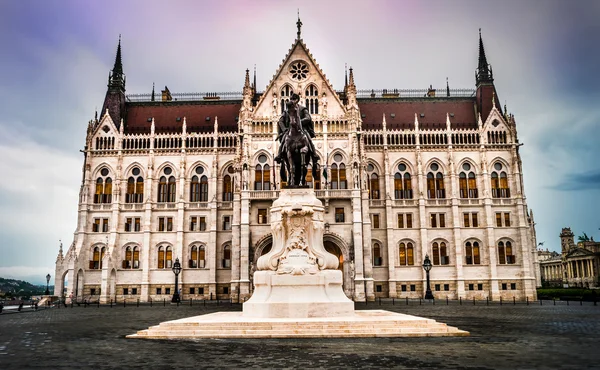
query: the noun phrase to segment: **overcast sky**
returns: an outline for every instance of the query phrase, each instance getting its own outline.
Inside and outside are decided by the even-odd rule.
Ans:
[[[538,240],[551,250],[559,250],[560,228],[570,226],[577,236],[585,232],[600,241],[600,70],[600,1],[553,1],[549,0],[509,1],[226,1],[108,1],[3,1],[0,5],[0,172],[0,275],[42,283],[47,272],[53,274],[59,238],[69,247],[75,228],[84,141],[87,122],[102,105],[109,71],[113,65],[118,36],[122,34],[123,62],[127,80],[127,93],[150,93],[153,82],[174,92],[241,91],[245,70],[256,64],[258,89],[263,91],[295,39],[297,6],[300,10],[303,39],[336,90],[343,88],[344,63],[354,67],[357,88],[443,88],[448,76],[451,88],[474,88],[478,46],[478,30],[481,26],[488,60],[492,65],[499,98],[516,117],[524,169],[525,192],[529,206],[534,210]]]

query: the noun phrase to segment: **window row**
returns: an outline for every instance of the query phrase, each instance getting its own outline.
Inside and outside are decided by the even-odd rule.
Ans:
[[[444,241],[438,242],[432,242],[431,249],[431,257],[433,265],[438,266],[450,265],[450,250],[448,245]],[[413,242],[401,242],[398,249],[399,263],[400,266],[413,266],[420,263],[415,261],[415,248]],[[464,264],[469,265],[478,265],[482,264],[481,253],[482,250],[478,241],[467,241],[464,246],[464,251],[465,255]],[[511,241],[500,241],[497,246],[498,260],[497,264],[516,264],[516,259]],[[384,266],[382,245],[378,242],[374,242],[372,249],[372,262],[373,266],[377,267]]]

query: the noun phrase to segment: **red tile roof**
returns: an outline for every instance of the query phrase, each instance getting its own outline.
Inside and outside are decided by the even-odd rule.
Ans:
[[[213,132],[214,128],[215,117],[218,117],[219,132],[238,132],[237,119],[241,105],[241,101],[214,102],[196,101],[192,102],[177,102],[127,103],[125,120],[125,133],[149,133],[151,124],[148,120],[154,118],[155,122],[155,133],[170,133],[181,132],[184,116],[186,120],[187,132]],[[206,117],[211,117],[207,122]],[[177,121],[178,116],[181,120]]]
[[[358,101],[363,123],[363,130],[381,129],[383,114],[386,113],[386,124],[388,129],[414,129],[415,112],[417,114],[420,129],[446,128],[446,114],[454,114],[450,119],[452,128],[477,128],[477,122],[475,114],[475,98],[432,98],[406,99],[359,99]],[[423,112],[424,116],[420,117]]]

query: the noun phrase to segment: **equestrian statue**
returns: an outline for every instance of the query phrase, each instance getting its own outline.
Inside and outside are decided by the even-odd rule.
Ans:
[[[314,127],[312,120],[307,108],[299,104],[300,97],[294,93],[286,104],[287,110],[284,111],[278,122],[278,135],[277,139],[280,143],[279,154],[275,157],[275,161],[281,165],[280,172],[281,181],[286,182],[288,188],[306,187],[306,176],[309,163],[312,169],[312,174],[314,181],[319,181],[319,170],[318,157],[312,140],[315,136]]]

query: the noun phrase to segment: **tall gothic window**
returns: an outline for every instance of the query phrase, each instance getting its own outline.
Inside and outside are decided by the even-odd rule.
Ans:
[[[234,172],[233,167],[232,168],[231,166],[227,168],[227,174],[223,177],[223,181],[222,196],[223,201],[232,201],[233,199],[233,191],[232,176]]]
[[[411,176],[407,169],[407,165],[401,162],[398,166],[398,169],[394,176],[394,191],[395,199],[412,199],[413,197],[412,185]]]
[[[460,198],[478,198],[478,193],[475,174],[472,170],[472,166],[468,163],[464,163],[462,167],[463,171],[459,173],[459,178]]]
[[[318,114],[318,103],[319,105],[318,92],[317,87],[311,84],[305,91],[305,96],[306,108],[309,110],[310,114]]]
[[[208,179],[206,175],[203,175],[205,169],[201,166],[198,166],[195,170],[196,175],[193,176],[190,185],[190,202],[208,202]]]
[[[449,263],[449,258],[446,243],[444,242],[434,242],[432,245],[433,264],[436,265],[448,265]]]
[[[312,164],[307,165],[306,184],[310,187],[308,188],[313,188],[313,184],[314,185],[314,189],[320,189],[320,180],[316,180],[313,178],[312,171]]]
[[[125,257],[122,262],[122,268],[127,269],[138,269],[139,267],[139,250],[140,250],[138,246],[127,246],[125,250]]]
[[[128,179],[127,186],[127,190],[125,199],[126,203],[143,203],[144,184],[144,180],[140,170],[137,166],[131,170],[131,175]]]
[[[175,178],[172,174],[172,170],[170,167],[166,167],[163,171],[163,176],[161,176],[159,180],[158,193],[158,202],[164,203],[165,202],[175,202],[176,196],[176,182]]]
[[[399,246],[399,261],[401,266],[414,265],[414,249],[413,244],[412,242],[404,243],[406,242],[401,242]]]
[[[254,190],[271,190],[270,183],[270,167],[268,163],[267,164],[267,159],[266,155],[262,154],[258,158],[258,162],[259,162],[256,166],[255,171],[255,175]]]
[[[205,259],[205,249],[204,245],[196,246],[195,245],[191,247],[190,253],[189,268],[204,268],[206,260]]]
[[[498,244],[498,252],[499,264],[515,264],[516,262],[516,258],[514,254],[513,255],[513,250],[512,243],[509,241],[500,241]]]
[[[109,175],[109,170],[106,168],[102,168],[100,171],[100,175],[96,181],[96,187],[94,197],[94,203],[98,204],[99,203],[112,203],[112,179]]]
[[[473,242],[469,241],[465,244],[465,248],[466,264],[469,265],[479,265],[480,263],[480,249],[479,244],[477,241]]]
[[[428,198],[433,199],[437,198],[441,199],[445,199],[444,177],[439,165],[435,162],[430,165],[430,170],[427,175],[427,186]]]
[[[281,112],[283,112],[287,110],[287,103],[290,99],[292,94],[293,94],[293,90],[291,86],[286,84],[282,87],[280,95]]]
[[[158,251],[157,262],[157,266],[159,269],[170,268],[172,267],[172,247],[170,246],[159,246]]]
[[[341,154],[338,153],[333,156],[333,162],[331,166],[331,189],[347,189],[347,185],[346,170],[345,164],[342,162],[343,158]]]
[[[373,266],[382,266],[383,264],[383,260],[381,246],[379,243],[374,243],[373,248]]]
[[[372,199],[380,199],[380,187],[379,176],[377,173],[376,169],[372,164],[368,164],[367,167],[367,174],[369,178],[369,198]]]
[[[222,267],[225,268],[231,268],[231,246],[228,244],[223,247],[223,252]]]
[[[89,264],[89,269],[102,269],[102,261],[106,252],[106,247],[94,247],[92,251],[92,259]]]
[[[510,198],[510,190],[508,185],[508,181],[507,174],[504,170],[503,165],[499,162],[494,163],[494,170],[491,175],[491,179],[492,195],[493,198]]]

